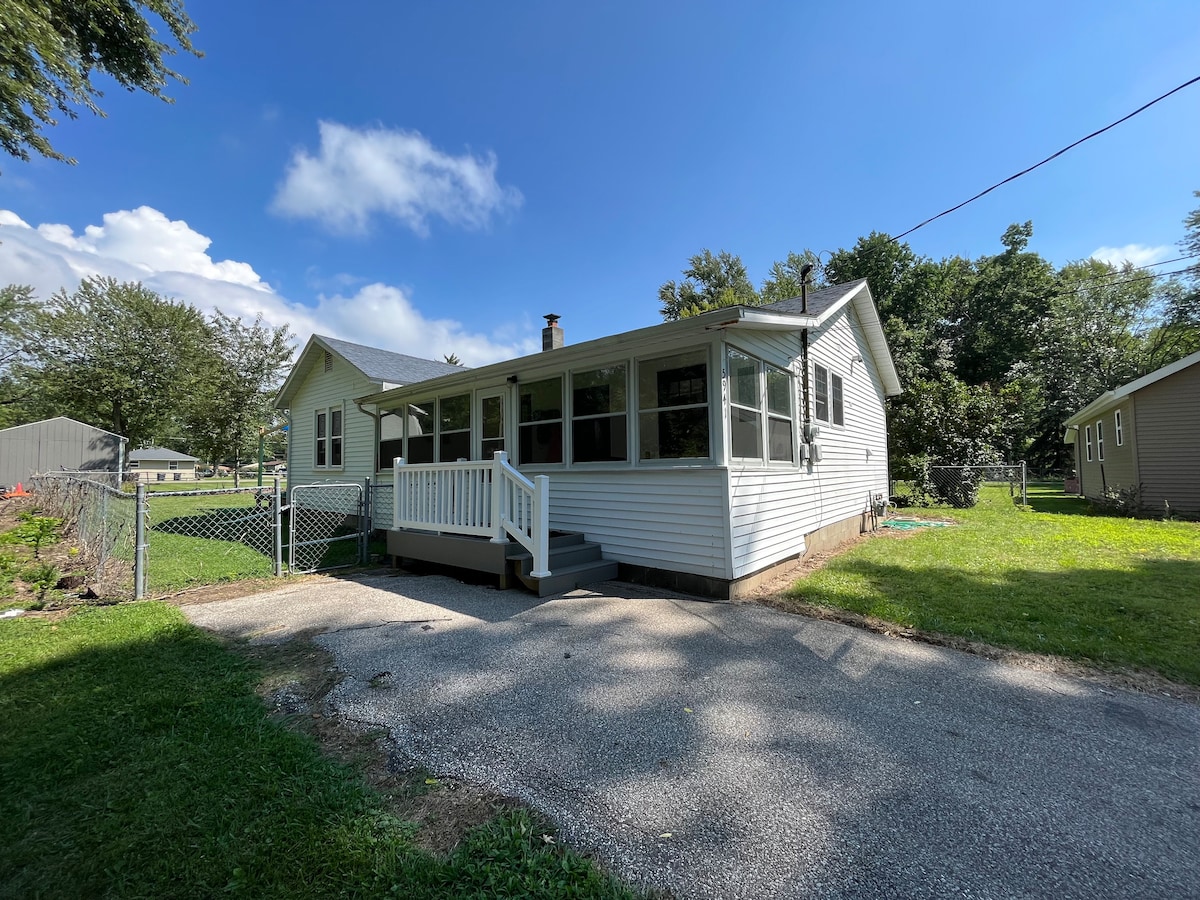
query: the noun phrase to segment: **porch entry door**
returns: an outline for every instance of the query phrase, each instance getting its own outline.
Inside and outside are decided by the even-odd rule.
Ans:
[[[478,399],[479,407],[479,460],[492,460],[495,452],[507,450],[506,439],[506,399],[507,391],[502,388],[489,392],[481,392]]]

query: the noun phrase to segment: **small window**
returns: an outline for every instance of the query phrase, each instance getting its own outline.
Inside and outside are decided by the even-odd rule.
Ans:
[[[1104,461],[1104,444],[1103,421],[1097,421],[1096,426],[1096,443],[1097,457],[1098,461]]]
[[[829,401],[829,372],[825,367],[814,364],[814,415],[818,420],[829,422],[830,418]]]
[[[831,393],[832,415],[832,424],[837,425],[844,425],[844,413],[843,380],[841,376],[831,373]]]
[[[328,467],[328,415],[326,410],[316,411],[314,467]]]
[[[671,356],[639,361],[638,367],[639,455],[640,459],[710,458],[707,355],[707,350],[697,350]]]
[[[595,370],[572,373],[572,462],[623,462],[628,460],[627,419],[627,366],[621,364]]]
[[[132,470],[138,469],[140,466],[140,462],[136,460],[129,461],[129,468]]]
[[[172,461],[168,461],[168,471],[178,471],[179,467],[178,461],[170,460]]]
[[[769,460],[777,462],[794,462],[794,443],[792,409],[792,398],[794,393],[792,376],[789,372],[766,365]]]
[[[439,459],[443,462],[451,462],[470,458],[470,394],[439,399]]]
[[[1123,446],[1123,424],[1122,413],[1120,409],[1117,409],[1114,414],[1115,424],[1115,442],[1118,447]]]
[[[562,377],[556,377],[520,385],[519,392],[519,464],[540,464],[561,463],[563,459],[563,424]]]
[[[1085,426],[1086,461],[1093,462],[1093,445],[1092,426]]]

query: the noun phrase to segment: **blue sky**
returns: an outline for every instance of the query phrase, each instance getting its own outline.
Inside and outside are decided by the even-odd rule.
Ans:
[[[702,248],[740,253],[756,283],[791,250],[835,250],[876,229],[896,234],[1200,74],[1200,6],[1193,1],[1121,3],[640,3],[236,4],[191,0],[204,59],[175,58],[190,85],[171,84],[172,106],[103,83],[106,119],[84,114],[49,131],[53,144],[80,163],[0,159],[0,283],[32,283],[43,297],[91,272],[141,280],[167,295],[292,327],[301,340],[313,331],[433,358],[452,352],[474,365],[534,350],[544,313],[559,313],[571,343],[657,322],[657,289]],[[1008,224],[1033,219],[1035,249],[1058,264],[1116,247],[1139,263],[1172,257],[1200,183],[1200,85],[1195,85],[1078,149],[908,238],[915,251],[935,257],[994,253]]]

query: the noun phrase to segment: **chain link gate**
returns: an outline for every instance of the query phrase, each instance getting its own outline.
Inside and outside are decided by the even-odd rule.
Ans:
[[[353,483],[296,485],[289,490],[290,531],[288,543],[289,570],[293,575],[359,565],[365,558],[369,525],[365,509],[363,485]]]

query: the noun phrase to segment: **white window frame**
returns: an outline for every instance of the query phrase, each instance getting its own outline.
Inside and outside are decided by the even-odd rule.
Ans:
[[[1093,462],[1093,444],[1092,425],[1085,425],[1086,462]]]
[[[314,409],[313,458],[313,469],[338,471],[345,468],[345,418],[344,403]],[[333,430],[334,412],[339,413],[340,429],[336,435]],[[324,436],[319,436],[319,424],[321,416],[325,416],[326,432]],[[318,463],[321,446],[324,446],[326,463],[322,464]],[[335,444],[341,459],[341,463],[333,464]]]
[[[634,436],[631,421],[631,410],[633,403],[631,366],[629,361],[622,359],[608,364],[576,368],[568,371],[564,382],[568,407],[566,411],[571,424],[569,429],[570,465],[590,467],[607,466],[628,466],[632,463],[631,440]],[[624,407],[623,411],[586,414],[577,414],[575,407],[576,377],[587,375],[606,369],[613,370],[622,369],[624,381]],[[580,460],[576,458],[575,423],[607,419],[622,419],[625,424],[625,458],[620,460]],[[568,438],[568,431],[564,429],[564,440]]]
[[[631,422],[635,423],[631,446],[631,455],[639,466],[708,465],[714,462],[715,428],[721,428],[720,420],[714,422],[713,377],[713,356],[710,344],[686,347],[636,357],[633,362],[632,370],[634,381],[631,391]],[[705,402],[663,407],[658,406],[646,407],[641,406],[642,376],[642,366],[655,361],[689,356],[693,354],[704,357]],[[704,409],[707,426],[707,455],[699,457],[642,456],[642,417],[669,411],[681,411],[690,409]]]
[[[729,402],[727,421],[729,431],[728,456],[731,461],[755,463],[778,467],[794,467],[796,463],[796,430],[795,375],[789,369],[774,365],[736,346],[726,344],[725,357],[726,396]],[[757,362],[757,381],[758,407],[751,407],[736,401],[732,385],[732,367],[729,356],[734,353]],[[735,409],[755,413],[759,418],[759,443],[760,455],[756,457],[735,456],[733,448],[733,418]],[[772,421],[787,423],[791,441],[791,457],[787,459],[774,459],[771,455],[771,433],[770,426]],[[788,379],[788,413],[784,415],[771,409],[768,380],[771,373],[783,375]]]
[[[168,471],[179,471],[179,462],[175,460],[168,460]]]
[[[1123,421],[1121,408],[1114,411],[1115,438],[1116,446],[1120,447],[1124,445],[1123,436]]]
[[[813,415],[815,419],[827,423],[831,423],[830,371],[829,367],[813,362]],[[825,401],[825,415],[821,415],[819,409],[819,389],[820,379],[817,373],[824,373],[825,387],[824,391]]]
[[[835,426],[845,426],[845,401],[844,380],[841,375],[830,370],[829,377],[829,397],[830,423]]]
[[[1104,445],[1103,420],[1097,420],[1096,425],[1096,438],[1097,460],[1103,462],[1105,458],[1104,453]]]

